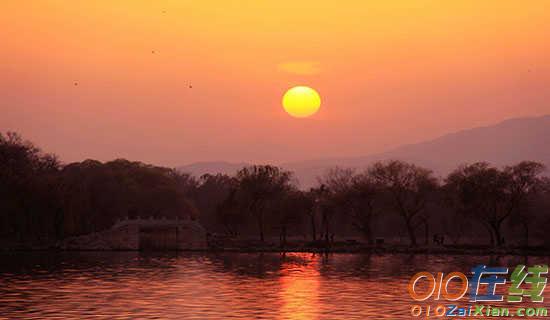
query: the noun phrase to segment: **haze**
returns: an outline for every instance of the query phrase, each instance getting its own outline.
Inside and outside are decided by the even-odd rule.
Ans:
[[[360,156],[427,139],[452,131],[494,123],[507,118],[550,114],[550,41],[550,11],[545,1],[274,1],[4,1],[0,7],[0,129],[16,131],[46,150],[57,153],[65,163],[89,158],[108,160],[122,157],[161,165],[176,166],[196,161],[265,162],[277,163],[327,157]],[[285,90],[296,85],[307,85],[318,90],[324,102],[319,112],[309,119],[293,119],[281,108],[281,98]]]

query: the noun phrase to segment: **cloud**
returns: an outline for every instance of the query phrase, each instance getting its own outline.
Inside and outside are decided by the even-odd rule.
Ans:
[[[321,72],[320,63],[315,61],[290,61],[288,62],[280,63],[278,66],[278,70],[284,72],[300,75],[313,75],[317,74]]]

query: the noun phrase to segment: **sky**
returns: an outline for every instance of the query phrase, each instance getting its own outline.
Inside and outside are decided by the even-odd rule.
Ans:
[[[16,131],[46,150],[55,153],[66,163],[91,158],[105,161],[121,157],[166,166],[177,166],[199,161],[278,163],[323,158],[363,156],[404,144],[422,141],[453,131],[495,123],[508,118],[550,114],[550,3],[546,1],[416,1],[298,1],[294,0],[216,1],[175,1],[105,0],[87,1],[7,1],[0,3],[0,132]],[[317,90],[323,100],[319,112],[306,119],[292,118],[281,107],[281,99],[287,88],[305,84]]]

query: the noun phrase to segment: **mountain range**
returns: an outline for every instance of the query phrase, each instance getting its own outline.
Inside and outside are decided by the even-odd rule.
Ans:
[[[414,163],[431,169],[439,176],[445,175],[461,164],[485,161],[497,166],[511,165],[523,160],[531,160],[541,162],[550,168],[550,115],[540,117],[516,118],[503,121],[494,125],[474,128],[451,133],[423,142],[401,146],[386,152],[359,157],[325,159],[311,160],[281,164],[280,166],[295,173],[301,188],[306,189],[316,184],[317,177],[323,174],[328,169],[335,166],[361,169],[375,162],[396,159]],[[182,171],[191,173],[198,176],[207,173],[222,173],[232,175],[248,163],[208,162],[199,162],[177,168]]]

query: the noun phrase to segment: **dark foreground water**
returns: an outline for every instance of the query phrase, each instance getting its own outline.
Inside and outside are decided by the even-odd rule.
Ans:
[[[206,254],[194,253],[160,254],[126,253],[25,253],[0,255],[0,318],[5,319],[401,319],[411,319],[411,307],[414,303],[407,292],[407,284],[412,275],[420,271],[443,272],[460,271],[466,274],[476,264],[514,267],[518,264],[534,265],[547,262],[548,258],[400,255],[337,254],[324,255],[303,253],[280,254],[276,253],[253,254],[235,253]],[[550,306],[550,297],[543,304],[521,303],[516,306]],[[462,298],[462,304],[467,304],[467,298]],[[533,317],[530,319],[542,319],[548,317]]]

